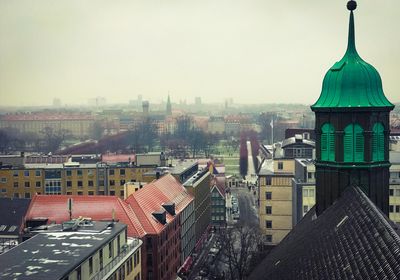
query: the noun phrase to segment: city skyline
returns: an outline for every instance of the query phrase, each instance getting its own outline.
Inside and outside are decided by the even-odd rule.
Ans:
[[[201,96],[203,103],[222,102],[231,97],[238,103],[246,104],[267,103],[301,103],[310,105],[316,101],[321,91],[321,82],[328,68],[340,59],[346,47],[348,15],[342,5],[313,0],[306,3],[299,3],[291,1],[212,1],[197,3],[193,1],[175,1],[164,3],[157,1],[122,1],[115,3],[104,1],[61,1],[57,2],[43,1],[34,3],[19,0],[10,2],[0,1],[0,51],[2,55],[0,62],[0,92],[3,106],[50,105],[54,98],[60,98],[63,104],[87,104],[87,100],[101,96],[111,103],[126,103],[140,95],[151,102],[157,103],[166,99],[169,93],[174,104],[183,99],[192,104],[196,96]],[[375,0],[361,3],[356,15],[356,44],[361,57],[376,67],[383,77],[383,85],[386,96],[393,102],[399,101],[395,67],[400,64],[400,39],[395,37],[396,29],[400,22],[400,2],[392,0],[383,2]]]

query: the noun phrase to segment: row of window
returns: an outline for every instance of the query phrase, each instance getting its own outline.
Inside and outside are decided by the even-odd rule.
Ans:
[[[57,188],[58,187],[53,187],[51,188],[45,188],[45,194],[49,194],[60,195],[62,194],[62,190]],[[27,192],[22,196],[25,198],[31,198],[31,193]],[[21,198],[20,193],[14,193],[13,196],[15,198]],[[111,196],[115,196],[116,192],[110,189],[109,194]],[[7,193],[7,189],[2,188],[1,191],[2,195]],[[95,195],[95,191],[89,191],[88,190],[87,195]],[[124,197],[124,190],[120,190],[119,195],[121,196],[119,197]],[[78,195],[84,195],[84,191],[79,191],[75,193]],[[105,195],[104,191],[98,191],[97,195]],[[73,192],[69,191],[68,191],[64,194],[69,195],[73,195]],[[40,195],[42,193],[40,192],[36,192],[36,194]]]
[[[363,128],[358,124],[350,124],[345,127],[343,139],[344,151],[343,157],[345,162],[362,162],[365,160],[364,153],[364,141]],[[326,122],[321,128],[321,160],[328,161],[335,161],[335,130],[332,124]],[[372,144],[372,161],[384,161],[384,127],[382,123],[375,123],[373,127]]]

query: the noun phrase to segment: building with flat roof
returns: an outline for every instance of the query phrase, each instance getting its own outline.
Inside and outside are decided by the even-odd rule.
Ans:
[[[77,219],[58,225],[53,225],[41,230],[37,230],[37,234],[6,253],[0,255],[0,278],[20,280],[29,279],[58,279],[62,280],[69,279],[114,279],[118,280],[127,279],[141,279],[140,247],[143,241],[127,237],[127,226],[123,224],[114,222],[98,222],[82,219]]]

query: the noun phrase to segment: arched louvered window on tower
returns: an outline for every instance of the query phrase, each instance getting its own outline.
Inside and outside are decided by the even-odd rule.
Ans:
[[[357,124],[349,124],[344,130],[344,162],[364,162],[364,139],[363,130],[361,126]]]
[[[372,151],[372,160],[375,161],[383,161],[384,159],[384,126],[380,123],[375,123],[373,127]]]
[[[335,159],[335,138],[334,127],[329,123],[325,123],[321,128],[322,133],[321,134],[321,160],[326,161],[334,161]]]

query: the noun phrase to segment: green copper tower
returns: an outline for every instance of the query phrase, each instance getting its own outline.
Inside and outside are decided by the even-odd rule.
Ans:
[[[356,1],[349,1],[346,6],[350,12],[348,43],[346,52],[342,59],[334,64],[328,71],[324,77],[321,94],[316,103],[311,106],[316,115],[315,131],[317,139],[316,148],[316,188],[317,214],[321,213],[335,201],[347,186],[359,186],[366,194],[384,213],[388,215],[389,205],[389,154],[388,150],[389,126],[389,115],[394,106],[384,95],[380,75],[374,67],[363,60],[357,52],[355,42],[354,11],[357,6]]]

